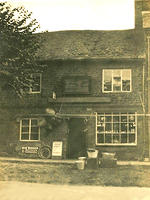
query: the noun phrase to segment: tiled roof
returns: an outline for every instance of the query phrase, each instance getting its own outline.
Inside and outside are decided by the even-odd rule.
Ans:
[[[144,36],[142,30],[131,29],[131,30],[107,31],[94,31],[90,30],[80,31],[64,31],[52,32],[40,33],[42,38],[44,38],[44,42],[38,52],[38,56],[40,60],[59,59],[67,59],[90,58],[136,58],[143,57],[144,53]]]

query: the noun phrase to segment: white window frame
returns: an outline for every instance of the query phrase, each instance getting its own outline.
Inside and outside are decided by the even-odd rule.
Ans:
[[[40,128],[41,127],[37,126],[34,127],[38,127],[38,140],[31,140],[31,126],[32,128],[31,123],[32,120],[37,120],[38,123],[38,119],[36,118],[24,118],[20,120],[20,139],[19,137],[20,141],[34,142],[40,141]],[[28,140],[24,139],[26,140],[22,139],[21,140],[22,132],[22,126],[23,128],[22,123],[23,120],[29,120],[29,126],[26,127],[29,127],[29,131],[28,136],[29,134],[29,139]]]
[[[32,87],[29,87],[29,94],[37,94],[41,93],[41,89],[42,81],[42,74],[40,73],[32,73],[31,76],[31,78],[36,75],[38,75],[40,78],[40,90],[38,91],[32,91]]]
[[[102,74],[102,92],[105,93],[127,93],[132,92],[132,70],[130,69],[103,69]],[[115,71],[116,70],[121,72],[121,90],[119,91],[113,91],[113,71]],[[130,91],[123,91],[122,88],[122,71],[128,71],[126,70],[130,71]],[[112,90],[110,91],[105,91],[104,88],[104,79],[105,81],[104,75],[104,71],[110,71],[110,72],[112,75]]]
[[[122,117],[120,116],[127,116],[127,119],[128,119],[129,116],[134,114],[135,118],[135,125],[136,123],[135,130],[135,142],[133,143],[104,143],[106,142],[102,143],[98,143],[97,139],[97,135],[99,134],[98,128],[97,130],[98,125],[97,121],[99,114],[96,113],[96,145],[99,146],[136,146],[137,144],[137,114],[136,112],[132,114],[126,113],[127,114],[119,113],[119,115],[118,114],[114,114],[112,111],[111,114],[111,116],[116,116]],[[108,133],[112,135],[112,138],[115,133],[113,132]],[[108,115],[103,112],[104,114],[104,116],[110,116],[110,115]],[[132,132],[128,132],[125,134],[132,134]],[[121,133],[118,133],[119,137],[121,137]],[[129,124],[129,120],[127,120],[127,123],[128,124]],[[103,131],[104,135],[106,134],[104,130],[104,133]],[[112,122],[111,122],[112,124],[114,123]],[[121,124],[121,122],[118,123]],[[105,121],[104,122],[105,124]],[[129,138],[128,139],[129,141]]]

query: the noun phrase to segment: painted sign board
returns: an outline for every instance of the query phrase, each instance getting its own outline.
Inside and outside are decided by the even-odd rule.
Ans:
[[[90,79],[89,77],[77,76],[74,76],[70,77],[65,77],[64,80],[64,93],[67,94],[89,94],[90,92]]]
[[[62,141],[55,141],[53,142],[52,151],[52,156],[61,157],[62,155]]]
[[[37,153],[38,149],[38,147],[29,147],[25,146],[27,147],[22,147],[22,153]]]

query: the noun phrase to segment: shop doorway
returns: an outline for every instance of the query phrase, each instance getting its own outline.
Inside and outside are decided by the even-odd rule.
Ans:
[[[84,119],[82,118],[71,118],[69,121],[69,127],[68,144],[68,158],[72,159],[77,158],[80,156],[85,156],[86,150],[86,140],[84,131],[85,127]]]

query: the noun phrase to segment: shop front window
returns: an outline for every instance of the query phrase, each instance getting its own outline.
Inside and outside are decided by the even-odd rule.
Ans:
[[[136,113],[100,113],[97,115],[96,130],[96,144],[99,145],[117,145],[136,144],[137,136],[137,120]]]

